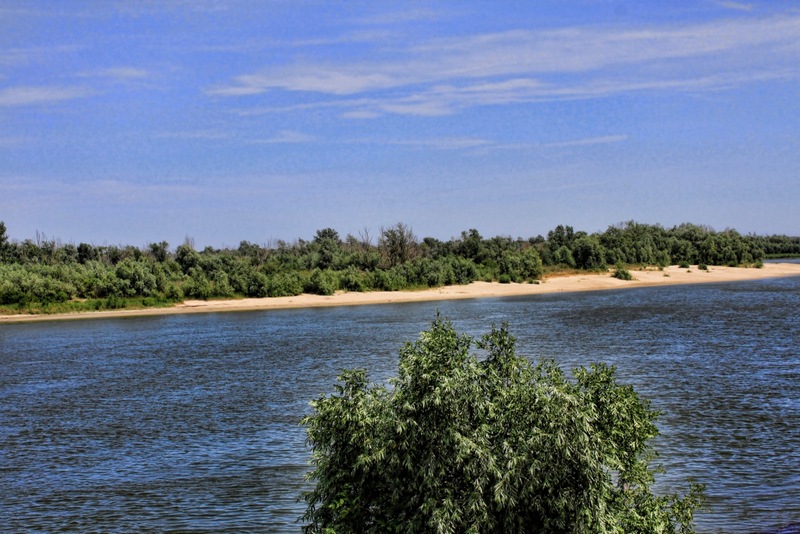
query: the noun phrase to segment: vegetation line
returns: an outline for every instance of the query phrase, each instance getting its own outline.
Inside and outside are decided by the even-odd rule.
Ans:
[[[568,272],[605,272],[608,265],[618,265],[614,276],[625,277],[629,266],[705,265],[758,266],[766,256],[800,256],[800,237],[742,235],[733,229],[717,232],[707,227],[687,223],[672,228],[629,222],[609,227],[605,232],[591,234],[560,225],[546,234],[526,239],[501,236],[485,238],[473,228],[446,242],[430,237],[419,240],[408,225],[401,223],[380,230],[375,244],[367,231],[357,237],[349,235],[343,240],[333,228],[318,230],[312,240],[278,241],[275,246],[257,245],[243,240],[236,249],[195,249],[190,239],[172,250],[167,242],[153,243],[143,249],[131,246],[97,246],[85,243],[66,245],[37,233],[36,239],[10,240],[4,223],[0,221],[0,314],[27,313],[60,313],[169,306],[187,299],[218,299],[293,296],[303,293],[331,295],[338,291],[394,291],[467,284],[475,281],[536,282],[544,276]]]

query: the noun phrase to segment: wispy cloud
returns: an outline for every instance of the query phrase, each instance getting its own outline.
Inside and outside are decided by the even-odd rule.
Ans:
[[[730,9],[740,11],[744,11],[748,12],[754,10],[754,5],[752,4],[740,2],[730,1],[717,1],[716,4],[727,9]]]
[[[41,47],[11,48],[0,51],[0,65],[4,65],[8,66],[12,65],[25,64],[35,61],[48,60],[57,55],[74,53],[81,50],[81,47],[76,45],[59,45],[61,46]]]
[[[193,141],[210,141],[237,140],[247,144],[279,144],[306,143],[319,140],[314,136],[293,130],[282,130],[269,137],[248,139],[229,131],[210,129],[201,129],[197,130],[175,131],[162,132],[153,136],[159,139],[167,139]]]
[[[0,90],[0,106],[11,107],[53,103],[87,97],[93,95],[93,91],[84,87],[46,87],[24,86],[22,87],[12,87]]]
[[[436,20],[441,18],[441,14],[436,11],[429,9],[420,8],[418,9],[405,9],[377,15],[360,17],[357,21],[362,24],[375,25],[388,25],[400,23],[405,23],[424,20]]]
[[[249,140],[249,143],[254,144],[271,144],[294,143],[304,143],[311,142],[315,140],[313,136],[294,131],[284,130],[279,132],[273,137]]]
[[[468,150],[483,153],[487,151],[502,150],[506,151],[580,147],[599,145],[614,144],[627,141],[629,137],[621,134],[609,135],[549,142],[535,141],[520,142],[514,143],[500,142],[491,139],[474,137],[439,137],[419,139],[386,140],[374,139],[351,139],[338,142],[349,144],[371,144],[413,147],[423,149],[446,150]]]
[[[228,139],[233,136],[228,132],[217,130],[191,130],[187,131],[164,132],[158,133],[155,137],[163,139],[203,140],[217,140]]]
[[[341,118],[356,119],[374,119],[383,115],[377,111],[363,110],[354,110],[352,111],[347,111],[341,114]]]
[[[392,141],[386,144],[413,146],[417,146],[427,148],[432,148],[442,150],[448,150],[465,149],[490,146],[494,144],[492,141],[486,139],[465,137],[449,138],[438,138],[418,140],[410,140]]]
[[[697,24],[630,28],[576,27],[539,31],[521,30],[433,40],[405,49],[380,49],[381,61],[341,61],[308,59],[238,75],[227,84],[207,89],[207,94],[222,97],[255,96],[274,91],[327,95],[342,108],[344,118],[373,118],[385,113],[433,116],[453,113],[467,107],[560,99],[596,98],[633,91],[717,90],[778,77],[798,77],[798,72],[787,71],[786,64],[800,63],[800,16],[788,15],[778,17],[723,20]],[[315,102],[312,107],[335,104]]]
[[[622,142],[628,139],[628,135],[610,135],[606,136],[603,136],[587,138],[558,142],[546,143],[542,146],[550,148],[570,147],[599,145],[604,144],[612,144]]]
[[[114,67],[98,71],[95,75],[118,80],[139,80],[148,78],[151,75],[149,71],[143,69],[131,67]]]
[[[135,204],[143,202],[156,203],[164,202],[176,195],[189,196],[203,192],[202,186],[175,182],[155,183],[144,183],[119,179],[61,181],[39,176],[0,176],[0,190],[8,193],[6,199],[35,198],[37,202],[45,204],[63,204],[66,199],[78,205],[99,201],[126,204]]]

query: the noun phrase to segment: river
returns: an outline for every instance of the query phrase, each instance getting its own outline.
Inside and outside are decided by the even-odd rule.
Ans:
[[[778,529],[800,519],[800,277],[731,284],[713,284],[461,301],[0,325],[0,529],[15,532],[95,531],[298,532],[308,454],[299,422],[311,399],[330,392],[342,368],[365,367],[373,381],[382,382],[395,373],[399,347],[427,327],[437,311],[450,318],[458,330],[478,336],[493,323],[508,321],[521,355],[553,358],[566,369],[600,360],[617,366],[621,382],[630,383],[664,413],[658,422],[662,433],[655,443],[667,473],[659,477],[658,491],[683,491],[688,477],[707,484],[708,507],[697,515],[698,532],[752,533]]]

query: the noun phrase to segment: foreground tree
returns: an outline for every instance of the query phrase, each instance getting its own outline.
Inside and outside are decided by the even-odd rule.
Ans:
[[[658,433],[654,422],[658,414],[628,386],[616,384],[613,368],[601,365],[576,370],[573,383],[551,362],[544,361],[535,366],[515,355],[515,343],[505,326],[493,329],[474,344],[486,354],[482,361],[470,353],[474,340],[456,332],[450,322],[438,317],[416,342],[406,344],[401,351],[398,377],[391,381],[392,388],[368,384],[364,370],[344,371],[335,394],[312,401],[313,413],[303,420],[312,450],[312,470],[308,477],[317,484],[306,496],[305,532],[574,532],[663,533],[693,532],[693,512],[700,504],[702,487],[693,484],[686,496],[657,496],[650,490],[655,475],[650,463],[655,454],[647,441]]]

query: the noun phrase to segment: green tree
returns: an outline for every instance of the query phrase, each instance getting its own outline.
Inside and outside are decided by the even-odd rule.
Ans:
[[[179,246],[176,250],[176,261],[180,266],[184,274],[189,274],[191,270],[199,265],[200,261],[200,256],[198,252],[194,250],[193,246],[188,242]]]
[[[478,262],[481,260],[483,244],[483,239],[477,229],[470,229],[467,231],[461,231],[461,240],[457,242],[456,250],[461,257]]]
[[[158,282],[157,278],[147,263],[142,261],[137,261],[129,259],[125,259],[117,264],[114,272],[118,282],[118,287],[121,292],[121,296],[151,296],[157,289]]]
[[[8,254],[9,244],[6,226],[4,222],[0,220],[0,262],[5,261]]]
[[[553,264],[560,265],[564,265],[568,267],[574,268],[576,265],[574,257],[571,250],[567,246],[563,245],[557,249],[553,252],[552,256],[552,260]]]
[[[339,278],[336,271],[315,269],[312,273],[309,282],[308,292],[311,293],[321,295],[333,295],[339,287]]]
[[[526,280],[534,280],[540,278],[543,272],[542,262],[537,251],[534,248],[530,247],[520,252],[512,251],[505,251],[499,260],[498,271],[500,275],[507,275],[511,281],[522,282]]]
[[[158,243],[150,243],[148,247],[150,253],[155,260],[160,263],[164,262],[168,259],[169,255],[169,245],[167,241],[162,241]]]
[[[317,231],[312,243],[315,251],[313,261],[312,259],[313,267],[321,269],[328,269],[334,266],[338,257],[342,254],[342,243],[337,232],[330,228],[325,228]]]
[[[416,254],[417,240],[410,227],[402,223],[398,223],[390,228],[381,228],[379,246],[387,259],[389,267],[393,267],[406,262],[413,258]]]
[[[474,340],[456,332],[450,322],[438,317],[416,342],[406,344],[400,352],[398,375],[389,387],[368,384],[364,370],[344,371],[334,394],[312,401],[313,412],[303,419],[312,451],[314,489],[306,493],[305,532],[481,532],[606,533],[693,532],[693,512],[700,503],[702,487],[693,485],[686,497],[653,495],[650,488],[654,478],[649,463],[655,454],[647,440],[657,435],[656,412],[628,386],[617,384],[613,368],[601,365],[575,371],[575,381],[569,381],[553,362],[543,361],[536,366],[515,354],[515,342],[505,326],[494,328],[475,344],[486,356],[481,360],[469,353]]]
[[[578,268],[585,269],[601,269],[606,267],[605,251],[596,236],[582,236],[576,239],[574,243],[573,254],[575,264]]]

